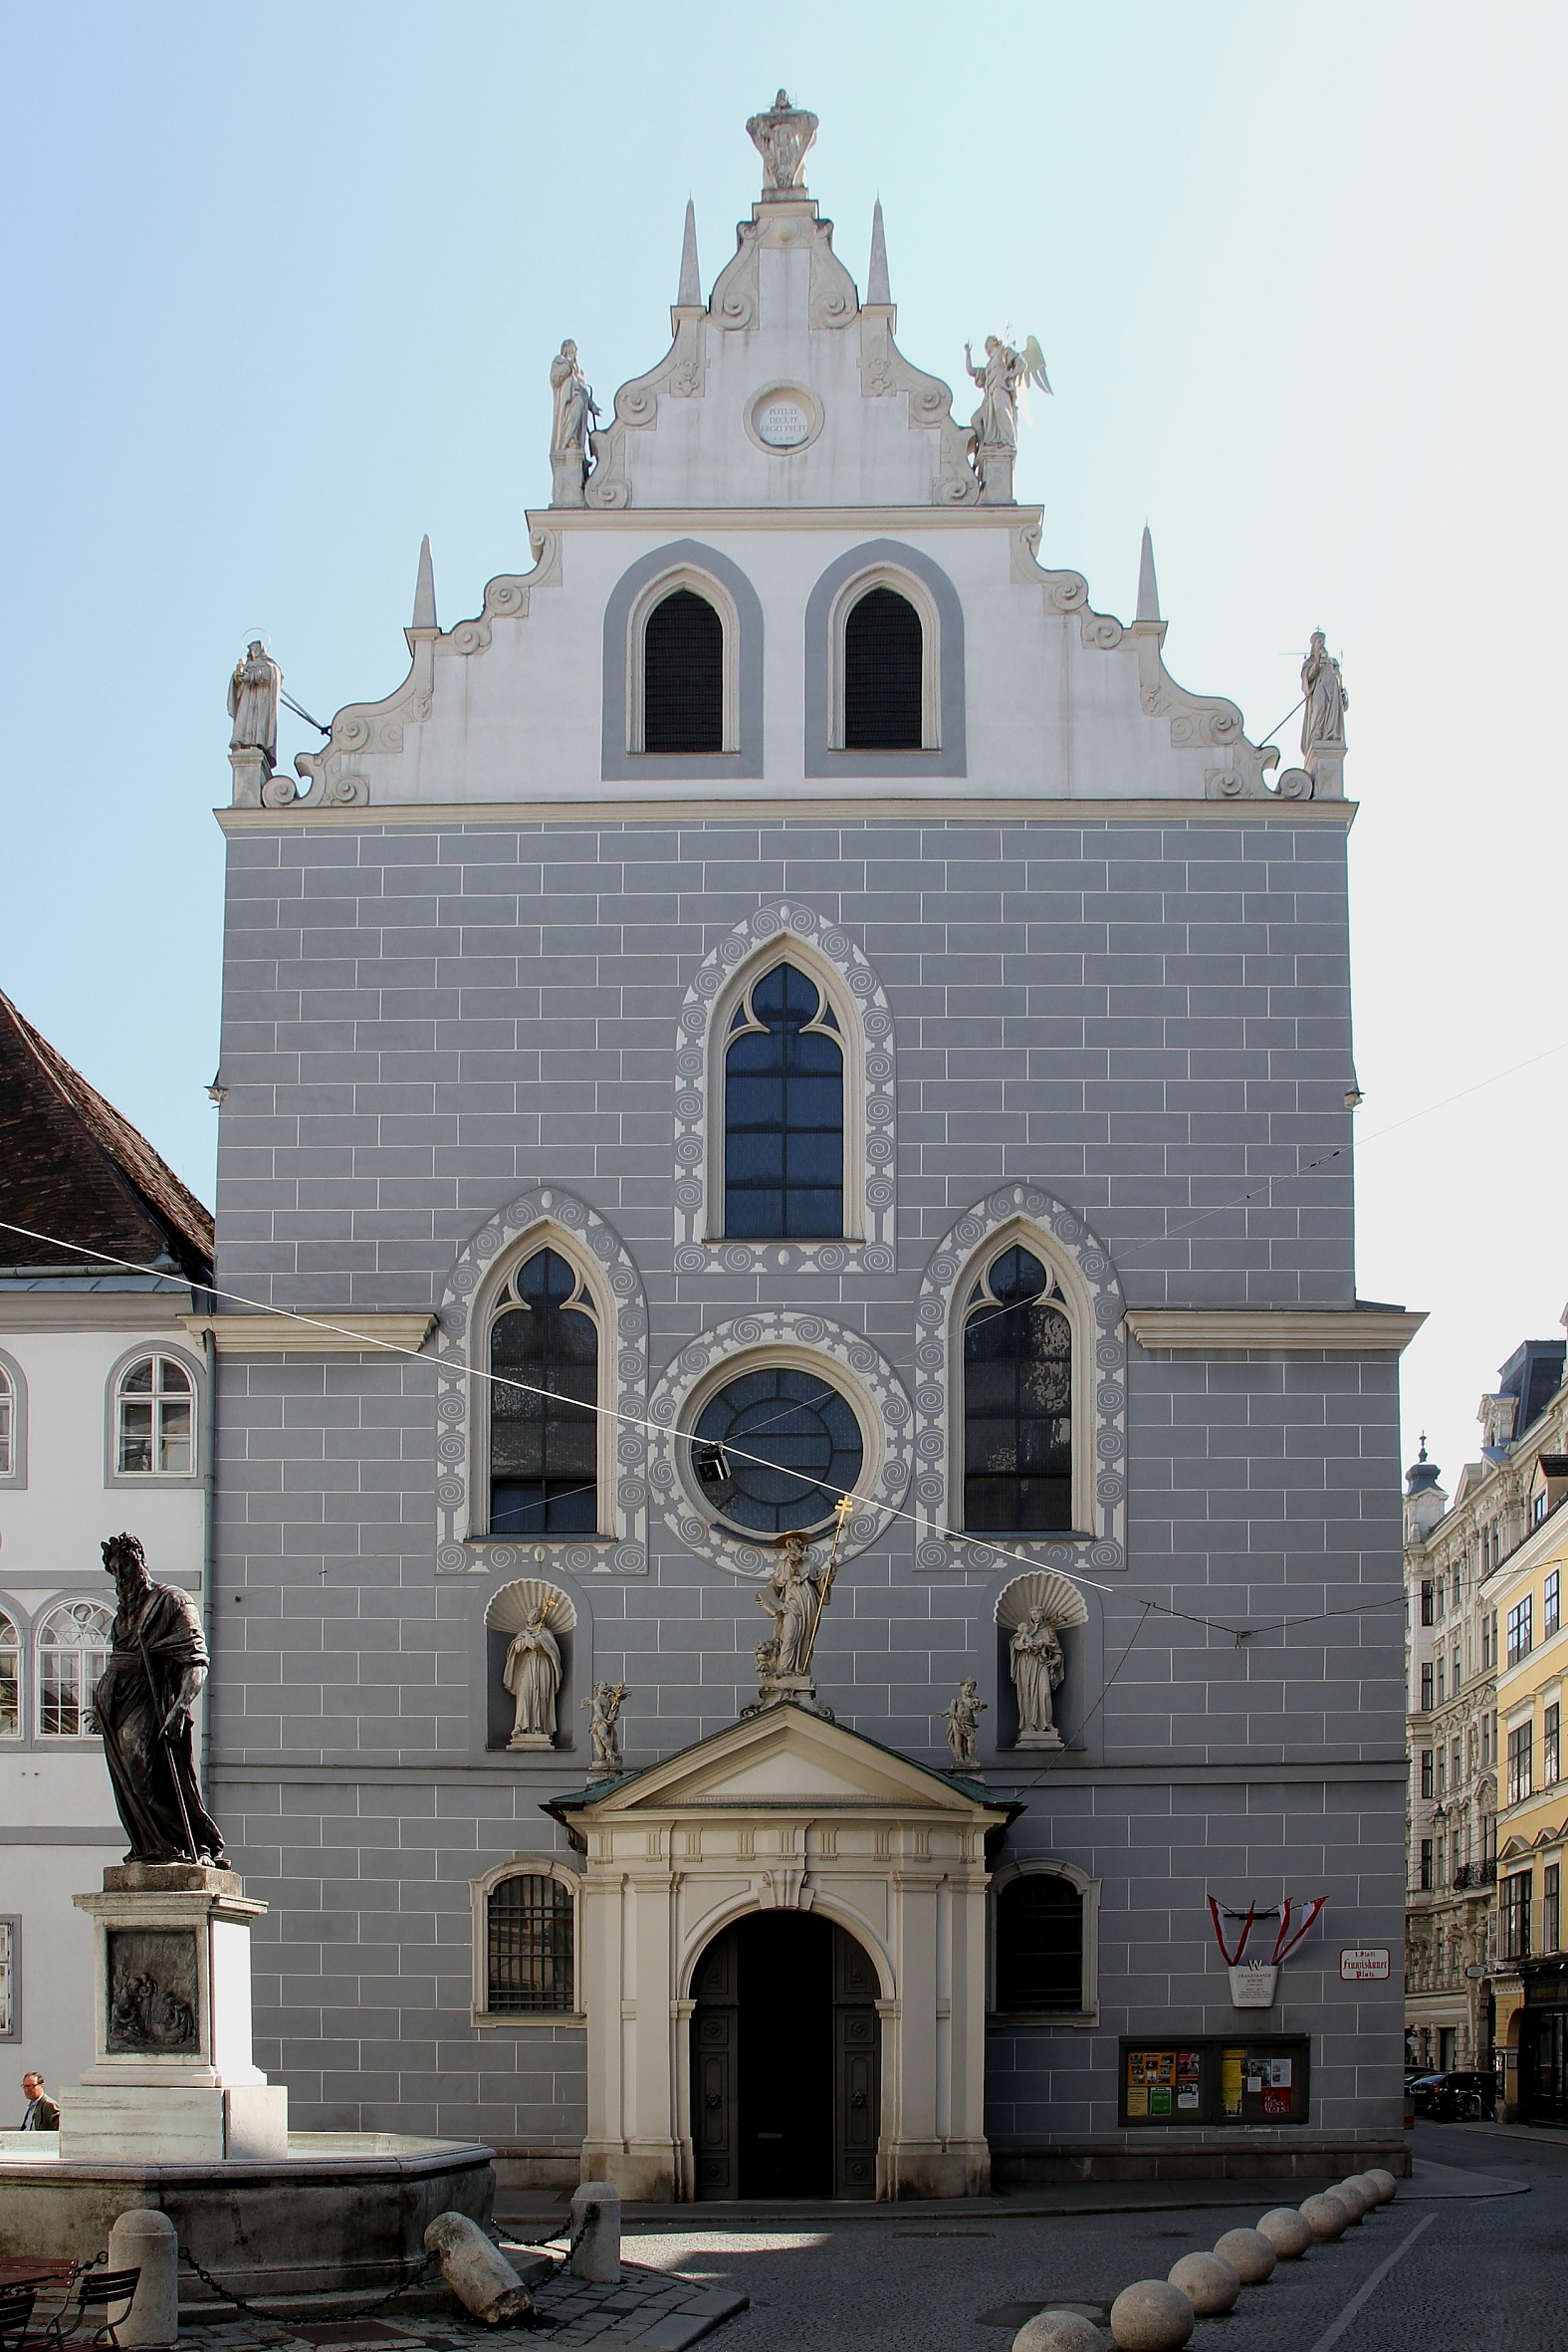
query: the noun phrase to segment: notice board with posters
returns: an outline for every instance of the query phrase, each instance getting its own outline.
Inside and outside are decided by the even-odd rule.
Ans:
[[[1240,2032],[1226,2036],[1171,2036],[1159,2039],[1124,2037],[1119,2046],[1119,2115],[1123,2125],[1263,2125],[1304,2124],[1309,2120],[1310,2044],[1307,2036],[1271,2036]]]

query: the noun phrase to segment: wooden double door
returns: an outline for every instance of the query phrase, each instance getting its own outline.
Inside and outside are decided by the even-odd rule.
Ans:
[[[691,2046],[696,2198],[875,2198],[880,2107],[878,1991],[875,1971],[861,1946],[842,1929],[808,1913],[777,1911],[749,1915],[723,1932],[703,1953],[695,1973]]]

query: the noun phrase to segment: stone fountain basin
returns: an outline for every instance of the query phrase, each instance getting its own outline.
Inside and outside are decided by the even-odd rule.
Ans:
[[[184,2247],[222,2284],[250,2300],[304,2314],[304,2305],[382,2293],[415,2273],[424,2260],[423,2235],[430,2221],[449,2211],[488,2225],[496,2192],[492,2150],[484,2145],[392,2134],[290,2132],[287,2159],[190,2164],[95,2159],[64,2161],[46,2145],[55,2135],[0,2133],[0,2255],[87,2259],[107,2246],[112,2221],[129,2209],[148,2208],[166,2214]],[[180,2264],[180,2310],[216,2317],[222,2307],[187,2265]]]

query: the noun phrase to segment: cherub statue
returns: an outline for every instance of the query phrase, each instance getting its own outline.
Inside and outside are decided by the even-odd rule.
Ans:
[[[974,1764],[979,1715],[987,1710],[986,1704],[978,1701],[978,1683],[975,1678],[965,1678],[961,1683],[958,1695],[942,1713],[948,1727],[946,1736],[955,1766]]]
[[[618,1744],[617,1720],[620,1708],[628,1693],[628,1687],[623,1684],[610,1685],[601,1681],[593,1684],[591,1696],[583,1700],[582,1705],[590,1711],[589,1734],[593,1749],[595,1767],[619,1773],[621,1765]]]
[[[1049,395],[1050,391],[1043,354],[1036,339],[1030,335],[1021,352],[995,336],[986,338],[984,366],[974,365],[972,346],[966,343],[966,370],[982,392],[982,401],[972,420],[970,450],[975,457],[986,448],[1014,451],[1017,445],[1017,415],[1020,393],[1031,383]]]

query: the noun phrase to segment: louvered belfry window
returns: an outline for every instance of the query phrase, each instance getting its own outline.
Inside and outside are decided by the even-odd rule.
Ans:
[[[680,588],[663,598],[646,618],[643,653],[644,703],[643,749],[650,754],[714,754],[724,749],[724,643],[721,616],[711,603],[690,589]]]
[[[546,1875],[522,1874],[503,1878],[489,1893],[487,1908],[487,2008],[496,2013],[571,2011],[573,1999],[573,1909],[570,1891],[557,1879]]]
[[[853,605],[845,620],[843,745],[846,750],[919,751],[923,746],[922,686],[924,663],[923,627],[919,613],[907,598],[885,587],[873,588]]]

